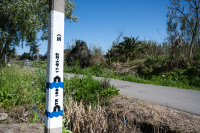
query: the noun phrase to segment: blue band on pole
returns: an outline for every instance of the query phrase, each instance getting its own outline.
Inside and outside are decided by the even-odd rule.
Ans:
[[[46,85],[46,89],[48,89],[59,88],[59,87],[63,89],[63,82],[56,82],[58,83],[54,82],[50,83],[51,82],[47,82]]]
[[[46,116],[51,118],[56,117],[63,116],[63,110],[58,111],[54,112],[47,112],[47,110],[45,110],[45,114]]]

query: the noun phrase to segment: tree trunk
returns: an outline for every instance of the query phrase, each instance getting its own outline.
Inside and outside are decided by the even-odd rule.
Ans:
[[[7,55],[7,51],[10,43],[12,42],[10,41],[6,41],[6,43],[4,47],[5,48],[1,48],[3,49],[1,53],[0,54],[0,59],[1,59],[5,60],[5,59],[4,55],[5,57]],[[3,58],[4,58],[4,59],[3,59]]]
[[[193,42],[196,35],[196,32],[198,27],[197,26],[199,21],[198,12],[198,8],[197,11],[197,17],[195,27],[193,33],[192,40],[190,44],[189,58],[192,58],[192,54]]]

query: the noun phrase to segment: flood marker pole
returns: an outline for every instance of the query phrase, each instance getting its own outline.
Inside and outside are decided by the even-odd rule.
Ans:
[[[49,0],[49,15],[48,36],[48,43],[47,64],[47,75],[46,79],[47,83],[46,84],[46,92],[45,111],[45,133],[62,133],[62,126],[63,106],[63,69],[64,41],[64,7],[65,9],[64,3],[65,5],[64,0]]]

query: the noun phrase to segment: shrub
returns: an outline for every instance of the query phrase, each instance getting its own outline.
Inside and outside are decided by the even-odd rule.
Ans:
[[[91,75],[90,74],[86,76],[84,76],[81,78],[77,78],[77,75],[74,76],[76,77],[71,78],[69,82],[65,81],[64,88],[66,89],[62,90],[65,92],[62,94],[66,95],[65,94],[69,95],[69,92],[75,100],[76,97],[76,101],[81,102],[79,101],[83,100],[85,105],[87,105],[91,102],[92,106],[93,105],[98,102],[98,96],[99,98],[99,99],[103,97],[105,100],[113,95],[118,95],[119,89],[117,89],[113,86],[110,86],[109,82],[105,80],[104,81],[100,81],[93,79]]]
[[[200,61],[200,53],[198,53],[194,56],[194,60],[199,61]]]
[[[72,67],[75,66],[76,62],[76,60],[79,60],[80,66],[82,68],[88,67],[89,65],[89,60],[91,57],[91,53],[87,46],[87,44],[83,41],[77,40],[76,42],[76,46],[70,51],[66,58],[66,62],[68,66]]]
[[[91,67],[91,73],[93,73],[97,76],[102,76],[103,72],[103,70],[99,67],[97,66],[99,65],[94,65],[96,66]]]

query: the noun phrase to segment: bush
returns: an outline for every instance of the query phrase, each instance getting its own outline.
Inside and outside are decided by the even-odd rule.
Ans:
[[[199,61],[200,61],[200,53],[198,53],[194,56],[194,60]]]
[[[79,63],[81,64],[79,64],[81,68],[84,68],[89,66],[89,61],[91,57],[91,53],[87,46],[87,44],[83,41],[77,40],[76,42],[76,46],[70,51],[66,58],[66,62],[69,67],[72,67],[76,65],[76,61],[79,60]]]
[[[69,92],[75,100],[75,96],[76,97],[76,101],[80,102],[81,100],[84,101],[84,105],[88,105],[91,101],[91,105],[93,105],[98,102],[98,96],[100,100],[103,96],[104,99],[110,98],[113,95],[118,95],[119,89],[117,89],[113,86],[110,86],[109,82],[105,80],[106,81],[100,81],[93,79],[91,75],[90,74],[81,78],[77,78],[77,75],[74,76],[76,77],[71,78],[69,82],[65,81],[64,88],[66,89],[62,90],[65,92],[62,94],[67,94],[68,96]]]
[[[0,63],[0,68],[6,67],[6,63]]]
[[[95,74],[97,76],[102,76],[103,72],[103,71],[98,65],[94,65],[96,66],[91,67],[91,73]]]

